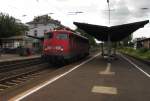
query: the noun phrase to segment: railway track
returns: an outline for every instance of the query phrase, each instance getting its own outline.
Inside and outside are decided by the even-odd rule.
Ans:
[[[43,62],[40,58],[36,58],[34,59],[25,60],[23,61],[24,60],[18,61],[12,61],[7,63],[7,62],[4,63],[0,63],[0,73],[2,73],[10,71],[21,68],[27,67],[32,65],[39,64]]]
[[[31,60],[27,62],[28,61],[20,63],[15,62],[14,64],[3,65],[3,66],[4,67],[0,66],[0,93],[2,93],[10,89],[11,88],[15,87],[19,87],[19,85],[20,85],[27,82],[27,81],[31,81],[29,80],[39,78],[41,77],[47,73],[53,72],[54,71],[60,67],[61,66],[56,66],[56,67],[52,65],[52,66],[49,64],[37,59],[38,60]]]
[[[0,92],[4,92],[6,90],[15,86],[17,86],[30,80],[36,78],[41,75],[42,72],[48,70],[49,68],[48,69],[49,64],[44,62],[39,59],[34,59],[32,60],[19,62],[15,62],[13,65],[13,63],[6,65],[4,65],[0,66]]]

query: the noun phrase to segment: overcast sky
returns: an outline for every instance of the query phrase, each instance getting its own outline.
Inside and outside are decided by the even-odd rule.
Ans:
[[[73,21],[89,23],[90,24],[94,24],[108,26],[108,11],[107,0],[0,0],[0,12],[6,13],[18,19],[25,23],[30,21],[33,20],[34,16],[45,15],[43,14],[48,14],[54,19],[62,21],[61,22],[61,23],[75,30],[75,26],[73,25]],[[149,19],[150,15],[150,0],[110,0],[111,18],[110,25],[116,25],[128,23],[145,20]],[[134,33],[134,38],[139,37],[150,37],[150,23],[143,28],[139,30]],[[83,13],[73,14],[67,13],[70,12],[85,12]],[[142,9],[144,8],[149,8],[147,9]],[[49,14],[50,13],[55,13],[53,14]]]

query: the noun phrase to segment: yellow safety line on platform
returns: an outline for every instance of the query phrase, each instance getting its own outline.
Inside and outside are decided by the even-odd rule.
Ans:
[[[104,75],[115,75],[115,72],[111,72],[111,63],[107,63],[107,66],[105,70],[100,72],[99,73],[99,74]]]
[[[108,94],[117,94],[117,88],[113,87],[109,87],[101,86],[95,86],[92,88],[92,92],[95,93]]]

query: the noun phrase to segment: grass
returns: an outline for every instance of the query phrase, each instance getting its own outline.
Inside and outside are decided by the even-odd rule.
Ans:
[[[126,54],[136,57],[142,59],[150,60],[150,49],[143,49],[145,48],[140,49],[136,49],[128,47],[124,47],[126,48],[120,48],[119,51]]]

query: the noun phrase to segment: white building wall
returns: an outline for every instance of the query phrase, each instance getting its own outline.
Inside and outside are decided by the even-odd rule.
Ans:
[[[39,37],[44,36],[44,32],[47,31],[53,30],[53,29],[57,27],[57,25],[51,24],[45,24],[47,25],[43,24],[39,24],[35,25],[33,24],[34,25],[29,25],[29,29],[31,30],[28,31],[28,35],[35,36],[35,29],[37,32],[37,36]]]

